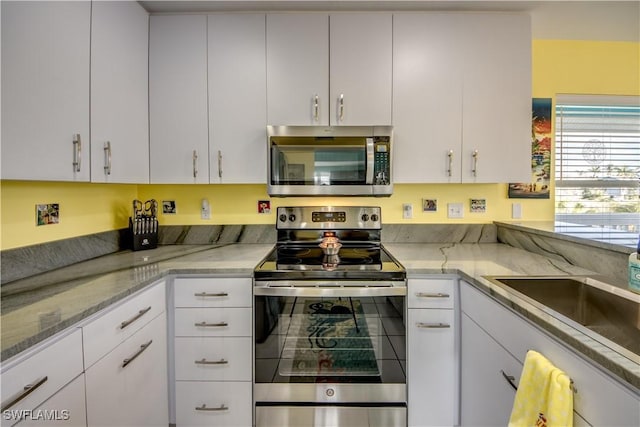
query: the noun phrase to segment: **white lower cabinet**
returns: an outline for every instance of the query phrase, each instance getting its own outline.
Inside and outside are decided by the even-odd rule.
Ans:
[[[166,339],[167,331],[166,314],[164,312],[126,340],[86,371],[87,420],[89,426],[168,426],[167,347]]]
[[[418,279],[410,278],[408,282],[408,319],[407,326],[408,344],[407,371],[408,393],[408,426],[453,426],[458,424],[458,367],[459,363],[456,333],[457,326],[455,306],[455,297],[457,285],[457,279],[444,278]]]
[[[174,335],[175,422],[177,426],[251,426],[253,418],[252,377],[252,282],[250,278],[198,277],[182,277],[174,279]]]
[[[31,414],[31,416],[18,424],[21,427],[57,427],[61,426],[70,427],[82,427],[87,425],[86,415],[85,394],[85,379],[84,374],[81,374],[37,408]]]
[[[574,425],[640,426],[640,395],[626,386],[593,363],[583,358],[518,314],[512,311],[466,282],[461,281],[460,287],[462,319],[461,398],[461,425],[507,425],[515,393],[501,373],[518,378],[528,350],[535,350],[542,354],[571,377],[578,391],[574,395]]]
[[[60,337],[54,338],[30,350],[23,356],[19,356],[15,359],[3,362],[1,372],[2,406],[3,412],[1,422],[1,426],[11,426],[22,420],[24,425],[37,420],[39,414],[51,418],[67,418],[64,414],[37,412],[36,408],[67,409],[72,412],[73,420],[69,419],[51,420],[58,422],[62,425],[84,425],[81,414],[76,418],[76,408],[84,404],[84,400],[78,401],[78,395],[69,396],[69,401],[61,400],[59,396],[56,401],[61,401],[60,405],[55,407],[46,402],[63,392],[65,386],[82,374],[83,369],[82,354],[82,338],[80,330],[76,329],[69,332],[61,333]],[[48,425],[45,421],[39,425]]]

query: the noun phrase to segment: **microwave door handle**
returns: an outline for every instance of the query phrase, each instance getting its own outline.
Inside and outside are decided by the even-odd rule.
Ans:
[[[374,142],[373,138],[366,138],[366,184],[370,185],[373,184],[374,178]]]

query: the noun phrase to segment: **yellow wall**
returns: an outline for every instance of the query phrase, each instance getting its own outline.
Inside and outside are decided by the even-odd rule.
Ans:
[[[268,199],[264,185],[117,185],[2,181],[0,214],[1,234],[0,250],[126,227],[132,199],[176,200],[177,204],[177,215],[161,215],[160,222],[165,225],[188,224],[271,224],[275,222],[274,214],[266,215],[257,214],[257,200]],[[507,199],[507,184],[449,185],[425,185],[397,185],[391,198],[296,198],[272,199],[272,213],[278,205],[366,204],[382,206],[384,223],[488,222],[511,219],[511,202],[522,203],[523,220],[553,220],[553,200]],[[533,40],[533,96],[553,98],[558,93],[618,94],[640,95],[640,43],[554,40]],[[35,227],[35,207],[36,203],[60,203],[61,224]],[[446,218],[446,205],[450,202],[462,202],[465,206],[464,219],[450,220]],[[470,198],[486,198],[488,212],[481,214],[468,212]],[[438,213],[424,213],[420,210],[422,198],[434,198],[438,200]],[[208,197],[212,208],[212,219],[207,221],[200,220],[200,200]],[[412,203],[414,207],[414,220],[402,220],[402,203]]]

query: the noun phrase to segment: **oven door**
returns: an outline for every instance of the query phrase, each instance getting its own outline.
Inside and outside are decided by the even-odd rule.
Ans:
[[[305,286],[293,286],[261,285],[257,282],[254,288],[255,356],[255,380],[254,395],[257,406],[277,406],[285,404],[341,404],[348,403],[406,406],[406,337],[405,330],[406,286],[396,286],[387,282],[372,282],[368,284],[343,286],[332,283],[325,286],[320,282],[307,282]]]

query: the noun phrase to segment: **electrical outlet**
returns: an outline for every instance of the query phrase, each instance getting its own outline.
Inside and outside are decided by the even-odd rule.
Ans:
[[[413,208],[412,204],[403,204],[403,219],[412,219],[413,217]]]
[[[447,210],[448,218],[463,218],[463,204],[461,203],[448,203],[447,206]]]
[[[520,203],[512,203],[512,219],[521,219],[522,217],[522,207]]]
[[[201,204],[201,219],[205,220],[209,220],[211,217],[211,211],[209,201],[206,199],[202,199]]]

